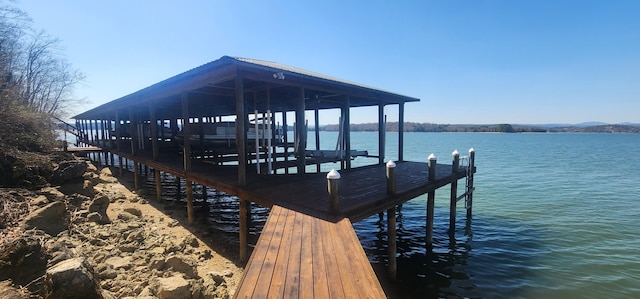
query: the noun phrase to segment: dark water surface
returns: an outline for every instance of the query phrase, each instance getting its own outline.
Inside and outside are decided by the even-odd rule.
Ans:
[[[450,163],[452,150],[458,149],[463,156],[471,146],[476,149],[476,188],[472,221],[467,227],[463,200],[459,202],[455,241],[450,240],[447,230],[449,223],[449,190],[447,186],[436,192],[434,248],[429,254],[425,247],[426,196],[417,198],[403,205],[398,212],[398,293],[403,298],[640,298],[640,134],[494,134],[472,133],[405,133],[405,160],[426,161],[430,153],[435,153],[440,163]],[[208,188],[206,202],[201,199],[202,188],[196,185],[196,206],[205,211],[203,217],[212,228],[228,233],[229,242],[237,244],[238,200]],[[386,265],[386,222],[375,215],[353,225],[371,262],[378,265]],[[371,154],[377,154],[377,132],[353,132],[351,149],[369,149]],[[256,240],[268,214],[268,209],[253,205],[252,241]],[[397,134],[387,133],[387,159],[397,159]],[[175,201],[177,189],[174,178],[164,178],[166,199]],[[321,132],[322,148],[334,149],[337,132]],[[377,159],[356,158],[354,165],[377,163]],[[152,176],[149,177],[149,190],[154,190]],[[315,148],[310,134],[308,148]],[[335,164],[322,169],[329,171]]]

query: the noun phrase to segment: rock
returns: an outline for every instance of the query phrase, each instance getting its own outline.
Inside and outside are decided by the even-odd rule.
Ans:
[[[110,222],[108,216],[107,211],[110,201],[109,197],[103,194],[99,194],[101,195],[96,195],[92,202],[90,203],[89,208],[88,208],[90,212],[95,212],[99,214],[101,216],[99,221],[92,221],[94,222],[103,224],[108,223]]]
[[[29,214],[23,221],[23,227],[26,231],[35,228],[40,229],[53,236],[68,228],[68,225],[66,217],[66,205],[62,202],[56,201],[34,211]]]
[[[138,217],[141,217],[142,215],[142,213],[140,209],[138,208],[129,207],[124,209],[125,212],[129,213]]]
[[[164,278],[157,278],[158,287],[157,285],[156,295],[161,299],[183,299],[192,298],[191,294],[189,281],[185,280],[181,275],[173,275],[175,276]]]
[[[113,176],[111,169],[107,167],[105,167],[100,170],[100,175],[109,176]]]
[[[132,264],[131,263],[131,257],[123,257],[115,256],[107,259],[104,263],[109,266],[116,270],[121,268],[126,270],[130,268],[131,268]]]
[[[195,248],[199,247],[199,243],[197,239],[197,238],[192,235],[189,235],[185,237],[183,242],[187,245],[188,245]]]
[[[67,183],[59,186],[59,190],[63,193],[69,195],[75,194],[79,194],[87,197],[92,198],[95,196],[95,190],[93,185],[90,181],[86,180],[81,182]]]
[[[96,166],[89,161],[85,161],[86,165],[87,163],[87,167],[86,171],[89,172],[93,173],[98,174],[99,172]]]
[[[45,281],[47,289],[48,299],[61,298],[99,298],[101,292],[98,288],[90,267],[88,267],[83,257],[65,260],[46,270]]]
[[[186,256],[179,257],[177,256],[173,256],[165,259],[165,264],[163,268],[167,270],[172,269],[177,272],[183,273],[187,278],[197,278],[197,267],[196,262]]]
[[[36,206],[40,206],[40,207],[45,205],[50,202],[49,201],[49,200],[46,196],[42,195],[40,195],[33,199],[32,198],[31,204],[35,205]]]
[[[25,285],[45,273],[47,262],[47,258],[45,253],[38,238],[29,236],[24,236],[11,242],[3,244],[0,248],[0,281],[11,279],[16,284]]]
[[[57,201],[61,201],[64,199],[65,195],[57,189],[52,187],[45,187],[47,188],[42,188],[39,193],[42,195],[46,196],[47,198],[50,202]]]
[[[50,181],[53,184],[61,184],[72,181],[80,179],[83,175],[87,169],[87,164],[85,161],[71,160],[69,161],[63,161],[59,163],[58,167],[55,168],[51,176]]]
[[[117,215],[117,217],[118,219],[123,221],[126,222],[136,220],[137,218],[136,216],[130,213],[126,212],[122,212]]]
[[[103,217],[100,213],[96,212],[92,212],[87,215],[86,219],[88,222],[103,223],[108,223],[108,221],[103,221]]]
[[[2,298],[7,299],[27,299],[31,298],[29,292],[23,289],[17,288],[13,286],[12,285],[10,281],[0,281],[0,294],[2,294]]]
[[[117,183],[118,181],[118,179],[112,176],[102,175],[102,173],[99,177],[99,182],[104,183]]]

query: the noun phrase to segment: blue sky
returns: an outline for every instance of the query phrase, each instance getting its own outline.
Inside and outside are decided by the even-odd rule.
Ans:
[[[89,102],[76,108],[77,112],[84,111],[225,55],[269,60],[419,98],[422,102],[407,104],[405,116],[406,121],[440,123],[575,123],[591,121],[640,123],[640,1],[547,1],[543,0],[503,1],[221,1],[53,1],[21,0],[15,4],[33,18],[35,27],[61,39],[67,59],[88,77],[75,93]],[[377,122],[376,110],[352,109],[352,122]],[[338,123],[336,115],[322,115],[320,123]],[[397,120],[397,108],[388,108],[389,120]]]

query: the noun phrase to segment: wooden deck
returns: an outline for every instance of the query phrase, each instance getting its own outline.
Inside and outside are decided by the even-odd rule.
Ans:
[[[280,206],[274,205],[244,272],[242,279],[235,294],[234,298],[387,298],[348,219],[344,218],[337,221],[328,221],[297,212]]]
[[[268,175],[251,172],[247,173],[247,185],[242,187],[237,185],[237,166],[219,166],[196,159],[192,160],[192,170],[187,172],[183,171],[182,156],[177,154],[170,155],[166,154],[160,156],[157,162],[153,160],[150,152],[138,152],[135,156],[125,153],[114,153],[165,172],[185,178],[196,183],[208,186],[232,195],[239,196],[267,207],[277,205],[327,220],[335,216],[345,217],[355,222],[388,209],[465,177],[466,169],[462,168],[457,172],[452,172],[452,165],[438,164],[436,181],[428,181],[428,164],[420,162],[396,162],[397,192],[393,196],[386,193],[386,165],[373,165],[341,171],[340,191],[341,207],[339,213],[330,213],[326,173],[321,173],[298,175]],[[256,165],[248,165],[254,169]]]

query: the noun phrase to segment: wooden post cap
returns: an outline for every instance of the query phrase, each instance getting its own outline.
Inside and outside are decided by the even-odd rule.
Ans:
[[[453,151],[452,154],[453,157],[458,156],[459,156],[459,153],[457,149]]]
[[[336,179],[340,179],[341,177],[339,173],[339,172],[334,169],[333,169],[328,173],[327,174],[326,178],[332,180]]]
[[[387,162],[386,165],[387,168],[394,168],[396,167],[396,163],[392,160],[391,160]]]
[[[428,157],[428,160],[431,161],[435,161],[437,159],[435,155],[436,154],[431,153]]]

